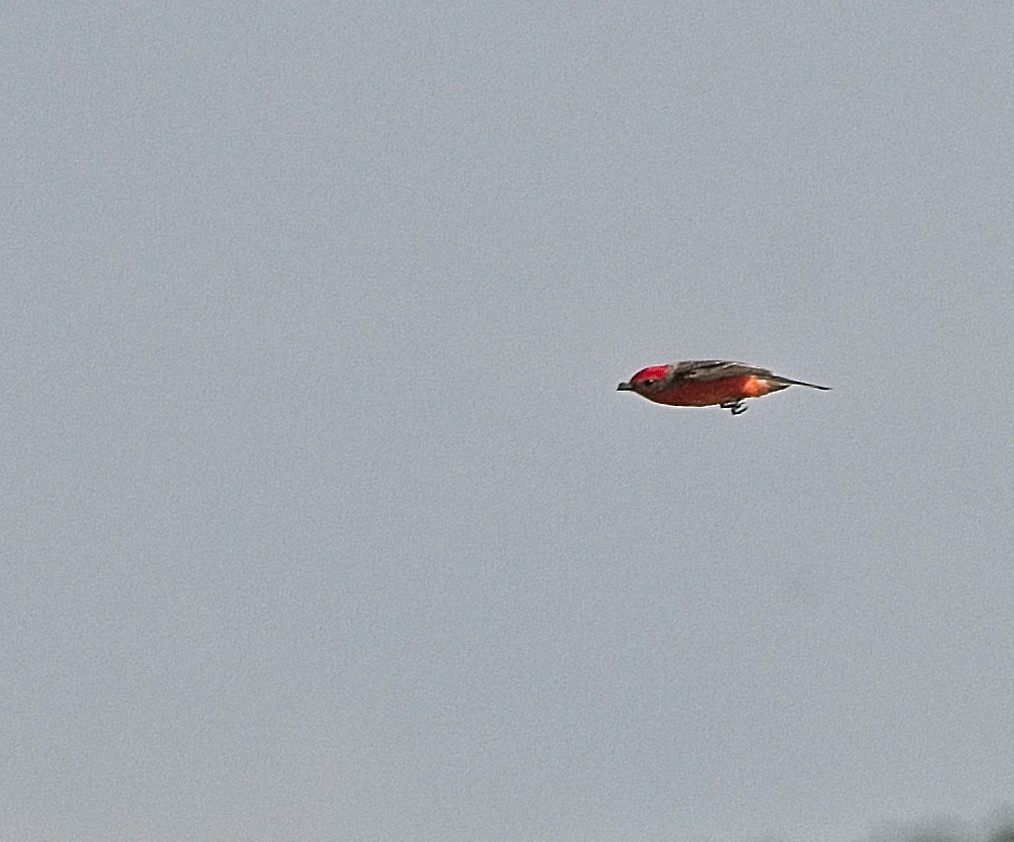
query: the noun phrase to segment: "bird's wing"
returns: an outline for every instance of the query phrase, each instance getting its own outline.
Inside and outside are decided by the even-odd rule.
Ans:
[[[773,376],[769,370],[734,361],[710,360],[696,360],[676,363],[669,377],[674,381],[693,381],[704,382],[729,377],[745,375]]]

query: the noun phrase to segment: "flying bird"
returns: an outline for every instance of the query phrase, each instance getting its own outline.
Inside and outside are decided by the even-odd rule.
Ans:
[[[796,385],[822,390],[831,388],[775,375],[769,370],[734,361],[710,360],[695,360],[646,367],[632,376],[628,382],[618,384],[617,391],[632,391],[654,402],[674,406],[704,406],[717,405],[735,415],[745,412],[747,408],[743,403],[744,399],[758,397]]]

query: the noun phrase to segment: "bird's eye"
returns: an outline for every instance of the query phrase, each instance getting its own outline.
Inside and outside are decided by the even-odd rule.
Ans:
[[[642,384],[645,386],[651,386],[656,382],[654,378],[649,378],[644,380],[643,379]]]

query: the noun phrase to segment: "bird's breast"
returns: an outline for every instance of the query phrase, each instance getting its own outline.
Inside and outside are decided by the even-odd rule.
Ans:
[[[752,375],[739,375],[706,381],[685,381],[655,393],[644,395],[656,403],[678,406],[706,406],[730,402],[745,398],[758,397],[766,394],[773,389],[768,380]]]

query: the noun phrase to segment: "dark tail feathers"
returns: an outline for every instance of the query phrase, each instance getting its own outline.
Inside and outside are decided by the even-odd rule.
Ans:
[[[786,385],[798,385],[825,391],[831,390],[831,387],[824,386],[801,381],[795,380],[780,376],[775,375],[774,379],[777,381]]]

